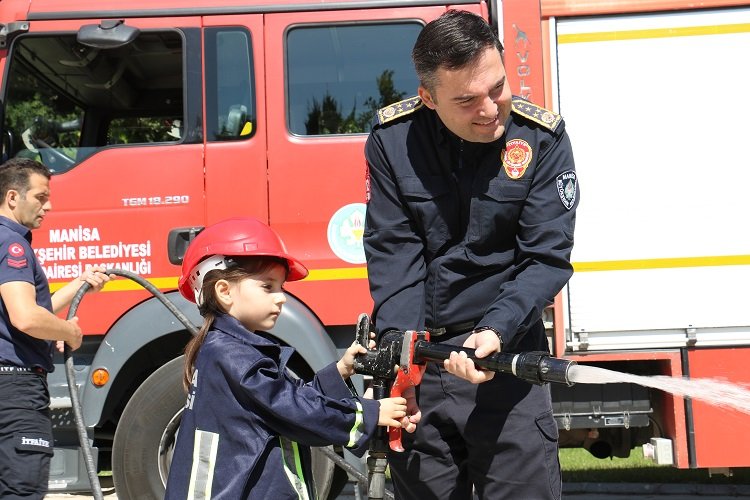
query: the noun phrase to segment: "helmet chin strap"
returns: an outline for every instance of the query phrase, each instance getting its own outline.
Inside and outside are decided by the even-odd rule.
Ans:
[[[201,306],[203,302],[202,290],[204,277],[212,270],[223,270],[230,267],[227,257],[223,255],[213,255],[200,262],[191,272],[188,280],[195,297],[195,301],[198,306]]]

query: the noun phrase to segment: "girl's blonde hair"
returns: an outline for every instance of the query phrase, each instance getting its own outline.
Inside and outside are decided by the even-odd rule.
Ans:
[[[183,386],[187,392],[191,383],[194,368],[195,360],[208,332],[211,328],[216,317],[226,313],[217,299],[215,288],[216,283],[222,279],[232,283],[237,283],[247,278],[252,278],[267,271],[276,265],[282,265],[288,273],[288,262],[284,259],[271,256],[250,256],[246,257],[229,257],[234,264],[223,270],[213,270],[207,273],[203,280],[202,291],[203,302],[199,307],[199,311],[205,320],[197,335],[192,338],[185,347],[185,362],[183,376]]]

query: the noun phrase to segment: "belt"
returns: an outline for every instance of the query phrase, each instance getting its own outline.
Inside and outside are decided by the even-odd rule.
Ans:
[[[44,369],[37,367],[30,368],[28,367],[20,367],[12,365],[0,365],[0,375],[5,374],[32,374],[45,375],[48,373]]]
[[[431,338],[436,337],[440,337],[445,335],[449,336],[453,336],[458,335],[472,331],[476,325],[476,321],[470,321],[437,328],[427,328],[427,330],[430,334]]]

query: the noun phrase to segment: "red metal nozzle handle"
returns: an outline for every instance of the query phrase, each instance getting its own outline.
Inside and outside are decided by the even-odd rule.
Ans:
[[[406,389],[410,387],[419,385],[426,367],[425,364],[418,365],[414,363],[414,346],[417,340],[420,338],[420,333],[413,331],[407,331],[404,335],[401,358],[398,372],[390,392],[391,397],[401,397]],[[402,434],[402,428],[388,427],[389,443],[391,450],[398,452],[403,452],[404,450],[401,440]],[[421,339],[429,341],[429,334],[422,332]]]

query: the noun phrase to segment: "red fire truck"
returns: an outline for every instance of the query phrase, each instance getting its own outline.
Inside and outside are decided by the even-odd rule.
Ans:
[[[41,160],[52,170],[53,211],[34,237],[35,250],[55,290],[93,264],[135,271],[164,292],[198,325],[196,308],[175,293],[180,261],[189,240],[208,224],[231,216],[252,215],[268,222],[312,271],[305,281],[288,284],[289,300],[272,336],[298,351],[292,367],[303,378],[328,363],[353,340],[356,317],[371,308],[362,243],[365,202],[363,145],[376,109],[414,94],[417,86],[409,51],[422,26],[449,8],[469,9],[495,22],[505,37],[506,64],[514,93],[564,114],[568,123],[583,187],[575,254],[577,273],[549,311],[550,338],[554,355],[631,373],[725,377],[736,382],[750,382],[741,364],[750,350],[750,319],[740,303],[750,264],[741,214],[750,208],[740,192],[750,169],[737,168],[740,121],[749,111],[740,91],[743,71],[729,55],[750,47],[750,17],[740,1],[703,1],[699,10],[690,1],[626,1],[342,0],[321,2],[305,0],[130,0],[3,0],[0,4],[0,51],[3,157],[26,156]],[[161,498],[184,396],[180,386],[181,352],[190,335],[163,305],[132,281],[118,280],[82,301],[78,314],[87,339],[75,356],[86,425],[101,469],[112,469],[119,498]],[[626,455],[634,447],[659,437],[660,460],[682,467],[746,467],[748,438],[731,430],[750,424],[748,417],[630,385],[553,387],[562,446],[585,446],[599,456]],[[51,490],[80,490],[89,487],[71,417],[67,385],[61,368],[50,377],[55,428],[55,451],[50,480]],[[322,498],[343,478],[330,462],[318,455],[315,468]],[[738,446],[719,450],[731,438]]]

